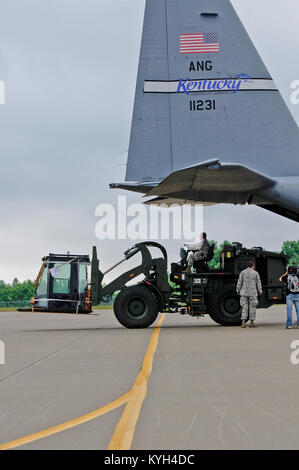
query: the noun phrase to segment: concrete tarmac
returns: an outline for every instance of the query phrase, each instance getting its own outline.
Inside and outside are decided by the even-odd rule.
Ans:
[[[196,319],[176,314],[167,314],[162,325],[148,385],[148,392],[141,409],[131,449],[299,449],[299,366],[291,363],[291,343],[297,339],[299,348],[299,329],[285,330],[285,306],[258,311],[257,329],[217,326],[209,317]],[[130,390],[138,375],[155,326],[144,330],[128,330],[119,325],[111,310],[104,310],[93,316],[11,312],[0,312],[0,340],[5,343],[6,365],[0,365],[0,444],[26,436],[79,417],[112,402]],[[18,449],[107,449],[111,438],[124,409],[124,405],[98,418],[67,430],[24,445]]]

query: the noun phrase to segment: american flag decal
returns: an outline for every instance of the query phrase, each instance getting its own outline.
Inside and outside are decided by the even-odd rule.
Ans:
[[[218,53],[220,49],[219,46],[219,39],[217,33],[200,33],[196,34],[186,34],[180,35],[180,54],[190,54],[197,53],[195,54],[204,53]]]

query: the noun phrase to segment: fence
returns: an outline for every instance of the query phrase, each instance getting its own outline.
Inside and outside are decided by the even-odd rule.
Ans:
[[[22,308],[30,306],[30,300],[26,301],[0,301],[0,309]],[[113,306],[114,302],[114,298],[112,298],[112,300],[106,303],[105,302],[101,302],[100,306]]]
[[[1,309],[10,308],[21,308],[29,306],[30,300],[27,300],[23,301],[0,301],[0,307]]]

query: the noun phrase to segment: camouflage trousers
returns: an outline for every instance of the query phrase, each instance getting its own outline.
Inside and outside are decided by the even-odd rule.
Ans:
[[[188,266],[193,266],[194,262],[194,261],[198,261],[204,258],[205,256],[206,255],[202,252],[198,251],[198,252],[193,253],[189,255],[188,262]]]
[[[256,311],[258,304],[258,297],[256,296],[241,296],[240,304],[242,308],[242,321],[247,321],[249,316],[249,321],[255,321],[256,317]]]

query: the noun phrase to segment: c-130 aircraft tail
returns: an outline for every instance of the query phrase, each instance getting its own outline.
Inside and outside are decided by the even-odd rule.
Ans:
[[[220,203],[239,204],[253,204],[293,220],[299,222],[299,135],[298,128],[281,95],[229,0],[147,0],[146,4],[134,108],[126,176],[126,183],[111,184],[111,188],[118,188],[138,192],[154,198],[146,202],[152,204],[185,204],[199,203],[207,205]]]

